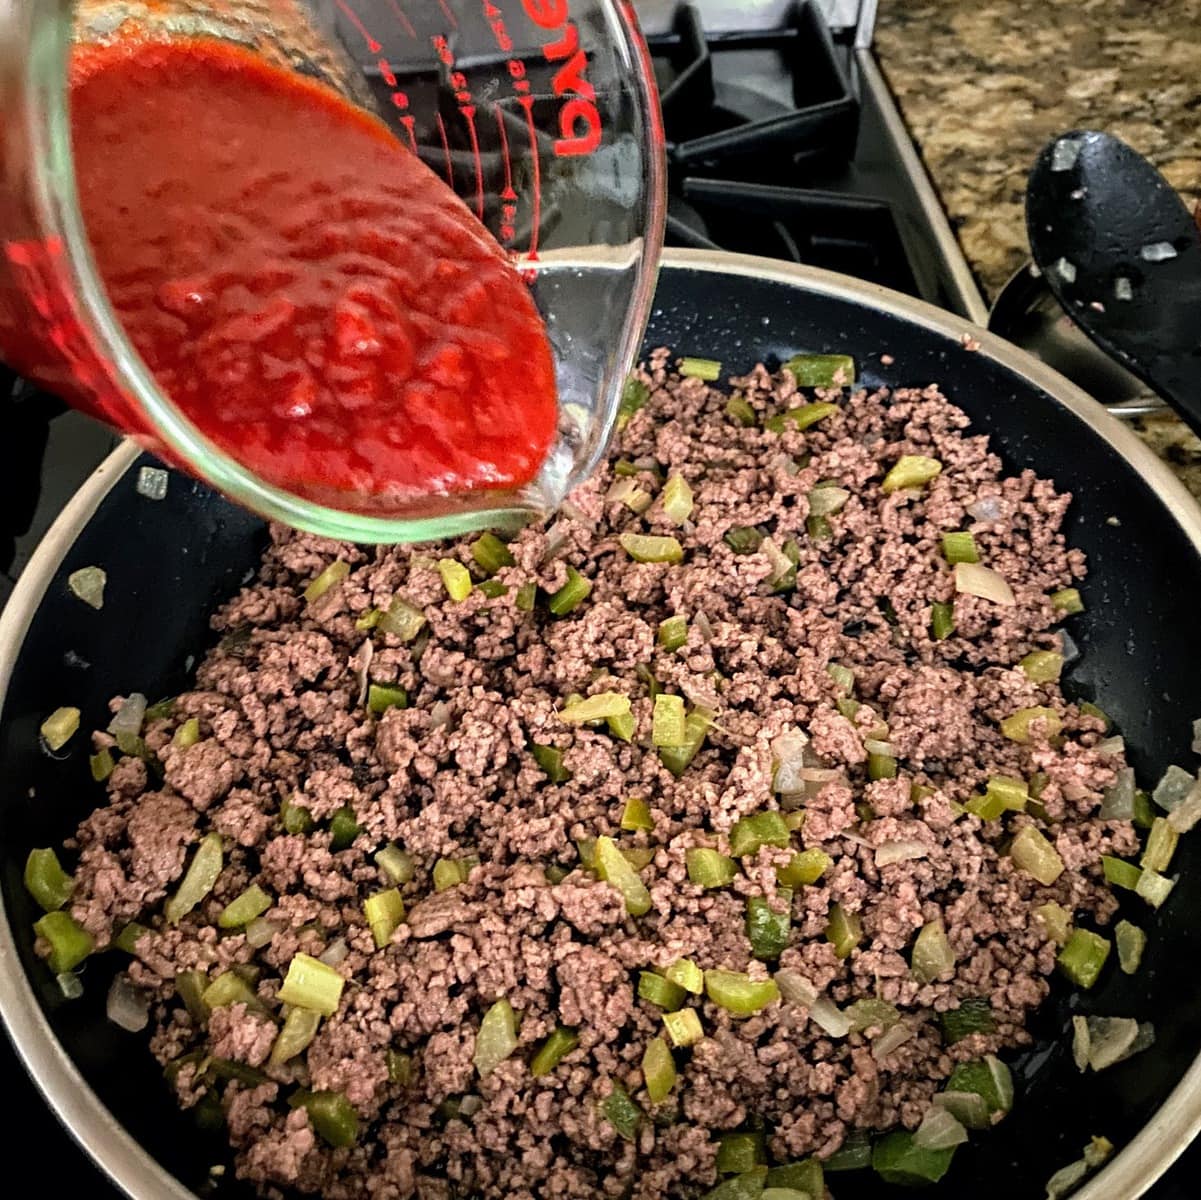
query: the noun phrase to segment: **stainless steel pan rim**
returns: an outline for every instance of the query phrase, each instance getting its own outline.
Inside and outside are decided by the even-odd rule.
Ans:
[[[1161,460],[1129,430],[1081,390],[1036,359],[968,321],[891,290],[818,269],[744,255],[674,249],[663,252],[663,266],[764,279],[826,297],[857,302],[957,340],[966,333],[979,342],[979,352],[1050,395],[1108,443],[1144,477],[1201,556],[1201,508]],[[193,1194],[165,1170],[124,1129],[91,1090],[54,1035],[19,961],[14,937],[5,912],[0,907],[0,1012],[22,1061],[65,1127],[102,1170],[133,1200],[194,1200]],[[19,651],[34,615],[60,563],[101,502],[138,456],[138,447],[127,443],[108,457],[65,508],[36,551],[0,617],[0,701],[2,705]],[[1148,1124],[1097,1174],[1075,1194],[1075,1200],[1132,1200],[1146,1192],[1201,1130],[1201,1056],[1197,1058]]]

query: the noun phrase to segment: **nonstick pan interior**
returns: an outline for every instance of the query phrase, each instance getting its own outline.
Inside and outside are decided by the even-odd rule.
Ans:
[[[12,670],[0,720],[0,887],[17,958],[0,981],[0,1006],[55,1105],[102,1164],[146,1200],[167,1194],[137,1150],[74,1082],[74,1070],[131,1135],[188,1188],[201,1191],[223,1147],[178,1112],[143,1042],[106,1021],[103,1003],[116,958],[98,956],[86,966],[84,998],[67,1004],[32,950],[31,924],[37,915],[20,882],[27,849],[61,842],[101,796],[89,775],[81,736],[61,761],[39,749],[38,726],[60,704],[80,706],[84,731],[107,724],[109,696],[139,689],[156,699],[185,687],[195,660],[211,642],[207,615],[248,577],[267,535],[262,522],[175,473],[162,502],[137,494],[135,465],[100,499],[93,515],[65,518],[30,570],[0,626],[0,687]],[[817,272],[733,256],[672,252],[665,260],[646,344],[722,360],[729,373],[802,350],[851,352],[868,384],[939,384],[992,439],[1009,472],[1030,466],[1074,494],[1067,536],[1088,554],[1087,611],[1068,626],[1083,655],[1066,674],[1068,694],[1097,701],[1116,722],[1142,782],[1154,781],[1171,761],[1191,768],[1191,720],[1201,714],[1201,640],[1195,598],[1201,594],[1201,520],[1186,493],[1133,437],[1043,367],[973,329],[986,345],[977,352],[960,343],[965,324],[894,294]],[[1059,985],[1035,1021],[1036,1047],[1012,1061],[1019,1086],[1014,1111],[997,1129],[973,1137],[932,1197],[972,1195],[977,1200],[1040,1200],[1051,1172],[1075,1158],[1093,1134],[1125,1147],[1154,1117],[1156,1126],[1080,1194],[1093,1199],[1135,1196],[1170,1160],[1201,1119],[1201,1071],[1191,1076],[1167,1110],[1156,1112],[1193,1064],[1201,1045],[1201,928],[1190,917],[1201,905],[1196,833],[1181,840],[1177,891],[1157,915],[1133,898],[1122,907],[1151,937],[1144,965],[1134,978],[1112,969],[1095,992],[1076,997]],[[1073,1011],[1154,1021],[1155,1047],[1101,1075],[1080,1076],[1071,1063],[1067,1032]],[[87,564],[105,567],[109,584],[102,612],[85,607],[67,589],[68,573]],[[892,1194],[870,1172],[828,1176],[837,1200]],[[229,1179],[221,1194],[245,1194]],[[0,921],[0,955],[9,935]]]

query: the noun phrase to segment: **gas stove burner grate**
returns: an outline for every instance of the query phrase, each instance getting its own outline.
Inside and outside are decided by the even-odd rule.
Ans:
[[[690,177],[682,180],[682,197],[669,212],[673,235],[683,244],[707,248],[716,246],[745,253],[754,253],[842,272],[914,295],[918,287],[906,256],[890,204],[875,198],[819,190]]]
[[[860,140],[860,105],[848,77],[850,56],[836,44],[814,0],[803,0],[779,29],[706,33],[699,8],[688,4],[678,9],[670,31],[649,39],[664,111],[669,167],[668,244],[755,254],[840,271],[915,295],[921,292],[890,202],[871,193],[873,181],[855,160]]]
[[[830,31],[813,1],[804,0],[795,10],[783,29],[723,32],[706,37],[699,11],[691,4],[680,8],[671,33],[649,39],[660,91],[671,165],[709,168],[743,156],[799,158],[832,153],[844,159],[853,154],[860,109],[842,69]]]

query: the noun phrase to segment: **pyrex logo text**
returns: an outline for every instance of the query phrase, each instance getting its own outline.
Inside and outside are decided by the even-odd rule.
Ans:
[[[579,43],[579,36],[575,23],[570,20],[567,0],[522,0],[524,10],[531,20],[541,28],[558,33],[558,39],[544,43],[543,53],[548,63],[562,63],[552,78],[555,96],[567,97],[559,112],[559,137],[554,144],[554,153],[560,157],[586,155],[596,150],[601,140],[601,118],[595,102],[595,90],[585,76],[587,58]]]

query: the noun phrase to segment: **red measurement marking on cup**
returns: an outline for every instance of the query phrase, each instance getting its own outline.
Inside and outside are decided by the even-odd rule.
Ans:
[[[459,27],[458,19],[448,5],[445,0],[438,0],[439,5],[452,30],[457,30]]]
[[[532,262],[538,259],[537,250],[540,222],[541,198],[541,184],[539,152],[537,134],[532,113],[533,97],[522,95],[519,99],[525,112],[530,144],[530,153],[532,168],[532,183],[533,187],[531,231],[528,257]]]
[[[436,116],[437,126],[443,149],[447,181],[450,186],[454,188],[454,172],[448,140],[442,116],[439,112]]]
[[[415,135],[415,119],[408,113],[409,105],[408,94],[398,87],[398,79],[388,60],[381,57],[377,65],[385,84],[391,89],[391,102],[401,115],[397,118],[407,131],[411,148],[414,153],[418,151]]]
[[[377,54],[382,50],[382,46],[371,34],[355,11],[343,0],[336,0],[337,6],[350,21],[364,38],[371,53]]]
[[[416,154],[418,150],[415,134],[415,120],[411,115],[401,116],[401,121],[407,131],[412,151]]]
[[[509,146],[503,111],[499,105],[493,105],[494,112],[497,122],[502,150],[505,185],[500,195],[502,202],[500,232],[501,238],[507,241],[515,237],[516,209],[517,194],[512,185],[512,173]]]
[[[396,16],[403,30],[409,37],[416,38],[416,31],[409,18],[400,7],[397,0],[389,0],[389,4]]]
[[[476,215],[482,221],[484,217],[484,192],[482,163],[478,138],[475,122],[476,108],[471,105],[462,106],[460,110],[468,128],[475,168],[476,180]]]
[[[482,8],[485,19],[488,21],[499,49],[504,53],[509,53],[513,47],[513,42],[507,31],[502,12],[491,0],[483,0]]]
[[[522,59],[516,57],[508,59],[507,66],[513,91],[523,108],[530,142],[532,166],[532,218],[530,244],[527,253],[528,260],[536,262],[541,208],[541,177],[537,136],[532,114],[533,101],[525,63]],[[510,240],[516,236],[517,195],[512,185],[511,159],[503,114],[499,106],[494,106],[504,155],[505,187],[502,197],[500,232],[502,238]],[[498,48],[507,55],[514,48],[505,23],[503,11],[491,0],[482,0],[482,12],[491,29]],[[558,3],[566,13],[566,0],[546,0],[547,3]],[[522,271],[527,279],[533,279],[533,272]],[[528,13],[529,5],[523,0]]]
[[[476,180],[476,214],[482,221],[484,212],[483,170],[475,118],[476,108],[473,102],[469,80],[465,73],[457,68],[454,54],[445,35],[435,35],[430,40],[440,60],[448,69],[447,82],[459,107],[459,111],[468,129],[474,163]]]

